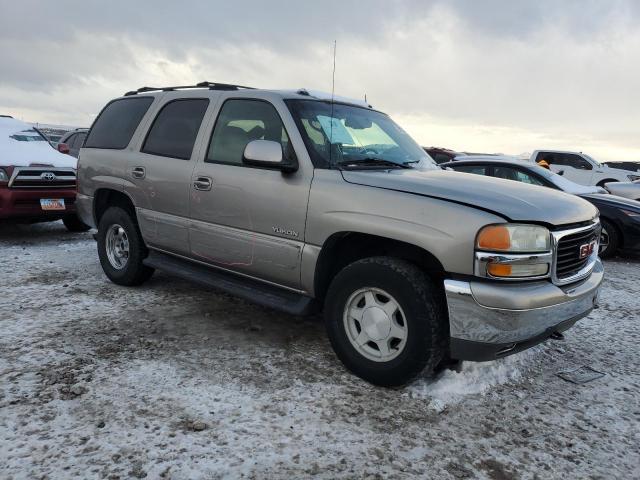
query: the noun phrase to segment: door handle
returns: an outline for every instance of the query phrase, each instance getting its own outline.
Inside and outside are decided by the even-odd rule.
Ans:
[[[211,190],[212,186],[212,182],[211,178],[203,176],[199,176],[194,180],[193,185],[194,189],[202,191],[207,191]]]
[[[136,178],[137,179],[144,179],[146,175],[146,171],[144,167],[134,167],[131,172],[132,177]]]

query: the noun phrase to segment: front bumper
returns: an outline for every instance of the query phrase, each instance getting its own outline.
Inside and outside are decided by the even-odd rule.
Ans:
[[[591,275],[583,281],[563,287],[557,286],[548,281],[515,284],[445,280],[445,289],[449,312],[450,336],[450,348],[452,358],[464,360],[487,361],[521,351],[545,340],[556,332],[561,332],[569,328],[577,321],[591,312],[597,305],[598,292],[604,276],[603,264],[598,259]]]
[[[0,219],[5,220],[10,219],[23,220],[50,219],[61,218],[76,211],[75,205],[76,193],[75,189],[15,189],[4,186],[0,186]],[[66,207],[64,211],[48,211],[42,210],[40,203],[40,199],[64,199]]]

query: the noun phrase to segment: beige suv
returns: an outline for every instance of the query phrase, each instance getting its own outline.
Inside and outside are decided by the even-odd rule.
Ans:
[[[120,285],[141,285],[157,268],[298,316],[324,309],[328,334],[337,355],[351,371],[371,382],[387,386],[404,384],[425,369],[427,375],[449,360],[490,360],[514,353],[551,337],[555,337],[593,310],[603,275],[597,247],[600,227],[596,208],[575,196],[514,182],[440,170],[420,147],[386,115],[364,103],[307,91],[269,91],[222,84],[202,83],[192,87],[143,88],[110,102],[97,118],[80,153],[78,207],[84,221],[98,227],[98,252],[105,274]]]

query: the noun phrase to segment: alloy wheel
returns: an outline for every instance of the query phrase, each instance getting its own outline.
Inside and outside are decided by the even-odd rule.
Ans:
[[[343,317],[344,327],[348,338],[353,347],[362,355],[370,360],[378,362],[387,362],[393,360],[401,354],[405,346],[408,336],[408,328],[406,318],[400,304],[388,293],[378,288],[367,287],[358,290],[352,294],[346,302]]]
[[[107,257],[112,267],[118,270],[125,268],[129,258],[129,242],[126,232],[123,227],[117,224],[115,224],[110,226],[106,234],[105,245]]]

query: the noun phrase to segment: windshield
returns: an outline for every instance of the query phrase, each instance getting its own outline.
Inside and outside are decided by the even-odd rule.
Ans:
[[[590,156],[585,154],[582,154],[583,156],[589,160],[591,160],[594,164],[598,165],[602,165],[602,163]]]
[[[386,162],[422,169],[438,169],[436,165],[421,147],[403,130],[385,114],[365,108],[343,104],[312,100],[288,100],[287,103],[294,117],[315,165],[326,168],[354,162],[378,161],[381,166]]]
[[[24,142],[41,141],[47,141],[37,130],[32,128],[33,129],[29,129],[14,133],[8,137],[18,141]]]

